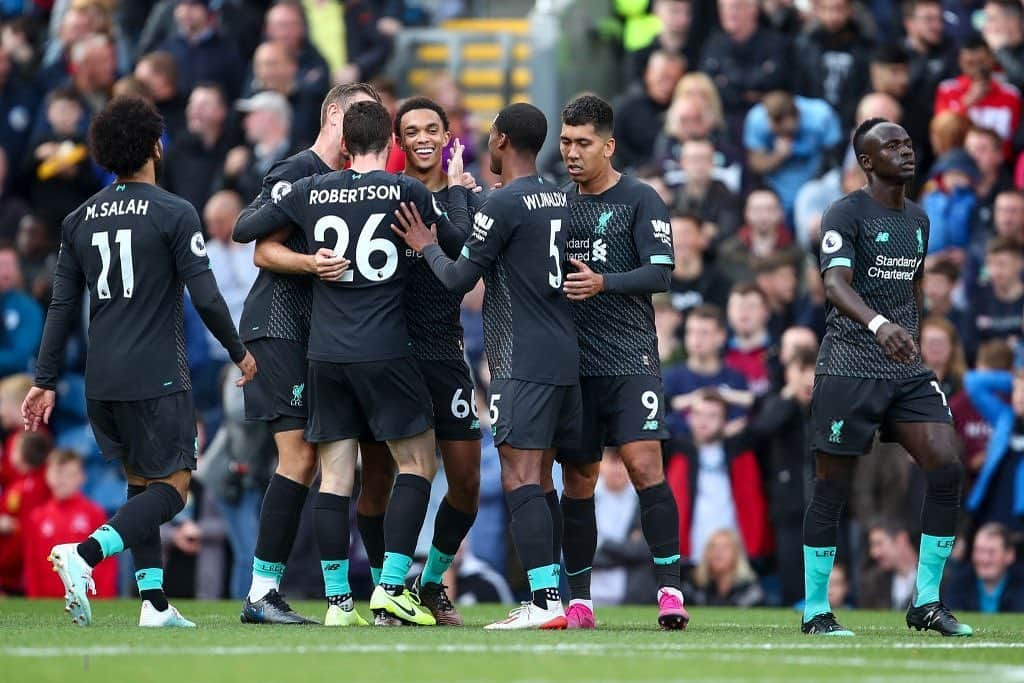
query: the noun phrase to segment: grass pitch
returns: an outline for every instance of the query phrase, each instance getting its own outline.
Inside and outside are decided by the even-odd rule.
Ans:
[[[196,631],[139,629],[137,601],[94,601],[94,623],[88,629],[72,626],[59,601],[0,600],[0,682],[197,683],[201,681],[267,683],[274,681],[384,681],[400,683],[491,681],[609,683],[615,681],[759,681],[892,682],[926,681],[930,683],[1024,681],[1024,615],[960,615],[976,629],[973,639],[953,639],[907,630],[901,613],[842,611],[841,622],[859,634],[854,639],[810,638],[798,633],[799,614],[788,610],[693,609],[690,629],[684,632],[658,632],[653,607],[599,608],[597,631],[493,633],[479,627],[504,615],[507,609],[489,606],[463,609],[467,628],[350,628],[241,626],[237,602],[176,602],[183,614],[200,624]],[[323,603],[296,603],[298,611],[322,619]]]

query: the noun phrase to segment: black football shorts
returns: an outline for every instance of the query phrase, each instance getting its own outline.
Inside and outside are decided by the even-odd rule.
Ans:
[[[579,385],[564,386],[539,383],[513,379],[492,380],[488,403],[495,446],[506,444],[515,448],[529,450],[542,450],[550,448],[578,448],[580,440],[582,405]]]
[[[894,423],[951,423],[952,419],[947,400],[932,372],[918,377],[901,380],[871,379],[819,374],[815,379],[811,408],[813,428],[813,448],[817,451],[838,455],[861,455],[870,451],[876,431],[881,430],[882,441],[894,441],[888,427]]]
[[[481,439],[480,424],[473,380],[469,368],[464,360],[420,360],[416,361],[424,378],[433,403],[436,438],[440,441],[464,441]]]
[[[257,372],[253,379],[243,386],[246,420],[268,422],[272,432],[278,432],[305,429],[307,418],[307,394],[306,389],[307,371],[306,348],[303,344],[288,340],[273,338],[262,338],[246,344],[246,348],[253,354],[257,364]]]

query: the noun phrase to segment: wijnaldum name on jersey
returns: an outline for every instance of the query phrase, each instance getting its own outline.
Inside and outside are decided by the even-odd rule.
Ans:
[[[90,205],[86,207],[86,211],[85,220],[100,218],[111,216],[132,215],[147,215],[150,201],[146,200],[127,199]]]
[[[309,194],[309,205],[336,203],[349,203],[373,200],[390,200],[397,201],[401,199],[401,185],[372,185],[349,189],[335,188],[329,189],[311,190]]]
[[[522,198],[527,209],[531,210],[535,210],[539,208],[558,207],[563,207],[567,206],[567,196],[561,192],[545,192],[543,193],[537,193],[523,196]]]

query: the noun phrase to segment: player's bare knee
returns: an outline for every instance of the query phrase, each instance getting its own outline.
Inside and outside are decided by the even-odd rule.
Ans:
[[[634,488],[638,491],[658,485],[665,479],[660,450],[645,452],[639,457],[635,456],[624,460],[629,476]]]
[[[315,477],[318,465],[317,453],[313,445],[305,441],[302,437],[301,432],[287,432],[274,435],[279,455],[276,473],[298,483],[309,486]]]

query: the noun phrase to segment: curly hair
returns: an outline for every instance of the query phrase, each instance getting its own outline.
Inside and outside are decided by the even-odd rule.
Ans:
[[[440,119],[444,131],[449,131],[450,127],[450,122],[446,111],[439,104],[427,97],[412,97],[404,102],[399,108],[394,117],[394,133],[397,139],[401,139],[402,124],[402,120],[405,115],[411,111],[423,109],[435,112]]]
[[[152,103],[138,97],[125,95],[116,97],[95,117],[89,129],[88,142],[91,155],[99,165],[120,177],[129,176],[139,171],[153,155],[153,151],[164,130],[164,120]]]

